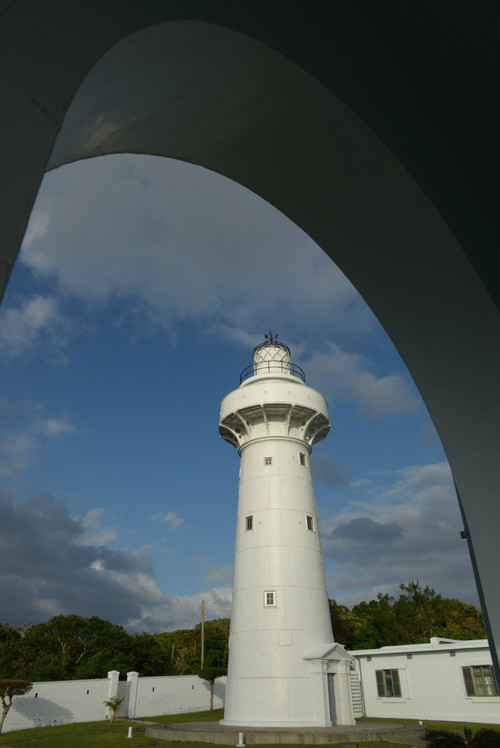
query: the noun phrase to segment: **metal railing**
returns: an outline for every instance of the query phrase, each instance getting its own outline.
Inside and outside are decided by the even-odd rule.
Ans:
[[[240,373],[240,384],[247,379],[258,374],[274,374],[278,375],[283,374],[294,376],[301,379],[305,384],[305,374],[301,367],[291,362],[279,361],[269,361],[256,364],[255,363],[248,366]]]

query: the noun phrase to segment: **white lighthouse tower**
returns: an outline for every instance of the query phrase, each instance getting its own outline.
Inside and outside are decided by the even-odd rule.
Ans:
[[[333,639],[310,465],[311,447],[327,435],[330,427],[325,398],[306,384],[303,371],[290,362],[290,349],[271,334],[253,352],[254,363],[240,374],[240,387],[222,400],[219,430],[221,437],[236,447],[241,458],[235,556],[235,569],[224,724],[244,726],[328,726],[334,724],[354,724],[350,691],[350,655]]]

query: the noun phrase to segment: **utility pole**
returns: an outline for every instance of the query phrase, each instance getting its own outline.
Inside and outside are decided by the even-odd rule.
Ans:
[[[204,628],[205,606],[205,602],[206,601],[202,600],[201,607],[201,668],[204,664]]]

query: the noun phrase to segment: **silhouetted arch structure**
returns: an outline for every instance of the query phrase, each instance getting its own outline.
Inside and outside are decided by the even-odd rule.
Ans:
[[[500,339],[498,253],[499,124],[497,114],[499,4],[493,1],[466,2],[379,0],[272,0],[141,0],[8,0],[2,3],[0,35],[3,116],[0,121],[4,162],[0,177],[3,190],[0,208],[2,233],[1,260],[6,283],[44,171],[81,158],[120,152],[154,154],[185,160],[224,174],[264,197],[313,237],[351,279],[390,334],[422,394],[447,453],[462,504],[465,527],[497,665],[500,642],[500,600],[497,577],[500,566]]]

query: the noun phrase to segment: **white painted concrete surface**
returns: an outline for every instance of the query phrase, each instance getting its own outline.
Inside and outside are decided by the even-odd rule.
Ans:
[[[354,724],[350,695],[348,669],[351,658],[333,639],[309,458],[313,444],[325,437],[330,427],[325,398],[293,374],[289,349],[280,343],[265,343],[255,349],[253,374],[221,402],[220,435],[238,449],[241,460],[235,558],[235,570],[228,672],[224,724],[246,726],[329,726],[333,723]]]
[[[3,733],[35,727],[104,720],[107,712],[103,702],[109,698],[126,696],[124,700],[117,715],[135,718],[208,710],[210,702],[209,684],[196,676],[165,676],[140,678],[136,672],[127,673],[127,681],[119,681],[119,672],[110,670],[108,678],[100,679],[33,683],[33,689],[27,695],[14,698],[13,704],[4,724]],[[224,700],[225,677],[216,680],[214,691],[214,709],[222,708]]]
[[[387,647],[371,650],[351,651],[356,660],[361,679],[365,715],[369,717],[411,719],[427,719],[464,722],[483,722],[500,725],[500,698],[496,696],[467,696],[462,667],[493,665],[487,640],[457,641],[446,639],[432,638],[428,644]],[[398,670],[401,692],[401,697],[382,697],[377,694],[376,670]]]

